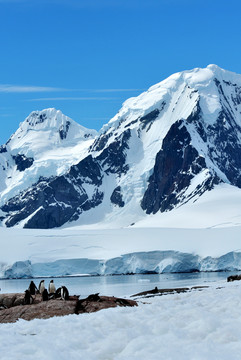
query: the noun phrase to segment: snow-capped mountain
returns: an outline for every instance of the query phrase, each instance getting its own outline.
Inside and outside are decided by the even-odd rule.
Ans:
[[[101,132],[89,146],[87,155],[86,148],[72,166],[70,162],[68,171],[46,175],[32,181],[32,185],[22,191],[9,196],[1,208],[3,215],[3,224],[10,226],[17,225],[32,228],[48,228],[60,226],[73,221],[77,224],[107,223],[117,226],[128,226],[152,214],[169,211],[188,202],[195,202],[203,194],[224,183],[241,188],[241,76],[224,70],[215,65],[209,65],[207,68],[181,72],[173,75],[137,97],[127,100],[116,116],[102,128]],[[31,162],[31,150],[24,153],[28,166]],[[67,127],[63,125],[63,132],[65,135]],[[7,147],[13,142],[12,137]],[[24,143],[19,141],[22,149]],[[19,135],[21,140],[21,130]],[[9,193],[7,188],[5,193]]]
[[[68,146],[68,147],[73,146],[82,141],[96,136],[97,132],[94,130],[90,130],[85,128],[66,116],[59,110],[52,108],[51,108],[40,111],[34,111],[21,123],[18,129],[10,138],[6,144],[11,152],[16,154],[22,152],[28,157],[41,157],[40,153],[43,152],[61,147]]]
[[[97,133],[95,130],[90,130],[83,127],[68,117],[63,115],[61,111],[54,109],[44,109],[46,110],[32,112],[20,125],[18,129],[10,138],[5,145],[0,147],[0,204],[2,205],[9,199],[38,181],[40,177],[47,177],[59,175],[68,171],[69,167],[77,162],[86,155],[87,150]]]

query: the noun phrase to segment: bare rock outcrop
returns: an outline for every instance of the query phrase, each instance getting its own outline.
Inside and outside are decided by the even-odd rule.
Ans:
[[[232,275],[227,278],[227,282],[233,282],[231,281],[241,280],[241,275]]]
[[[79,300],[79,296],[69,296],[69,300],[63,300],[59,298],[53,299],[46,301],[42,301],[42,297],[39,294],[35,296],[33,304],[29,305],[24,305],[24,294],[2,294],[0,297],[0,323],[11,323],[15,322],[19,319],[30,320],[37,319],[47,319],[56,316],[63,316],[73,314],[89,313],[112,307],[123,306],[137,306],[136,301],[112,297],[102,296],[95,294],[91,295],[85,299]]]
[[[119,306],[124,307],[129,306],[133,307],[138,305],[136,301],[132,300],[113,297],[103,296],[99,296],[99,294],[93,294],[88,297],[85,299],[79,299],[76,305],[75,312],[77,314],[86,313],[90,313],[94,312],[111,307],[112,308]]]

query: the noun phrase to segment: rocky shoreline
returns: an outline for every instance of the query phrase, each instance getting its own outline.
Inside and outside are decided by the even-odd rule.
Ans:
[[[79,299],[79,296],[70,296],[68,300],[61,300],[60,298],[43,301],[41,295],[37,294],[34,299],[34,302],[30,305],[24,305],[24,293],[15,293],[11,294],[0,294],[0,323],[13,323],[20,319],[28,320],[39,319],[47,319],[56,316],[63,316],[73,314],[89,313],[112,307],[123,306],[137,306],[137,302],[133,300],[123,299],[114,297],[100,296],[97,294],[93,294],[84,299]]]
[[[194,291],[202,291],[210,286],[194,286],[192,287],[179,288],[159,289],[156,286],[154,289],[138,293],[130,296],[134,300],[107,296],[99,296],[99,294],[92,294],[84,299],[80,299],[78,295],[69,296],[68,300],[64,300],[60,298],[54,298],[47,301],[43,301],[42,297],[39,293],[34,296],[34,300],[31,305],[27,305],[24,303],[25,293],[0,294],[0,323],[13,323],[20,319],[28,320],[39,319],[47,319],[56,316],[63,316],[73,314],[79,314],[96,312],[103,309],[118,307],[129,307],[138,306],[137,301],[146,298],[157,296]],[[227,281],[239,280],[238,276],[232,276],[233,279],[227,278]],[[217,289],[221,289],[221,287],[217,287]]]

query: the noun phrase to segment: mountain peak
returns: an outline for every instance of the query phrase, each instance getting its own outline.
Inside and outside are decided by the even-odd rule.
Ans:
[[[20,128],[22,131],[26,130],[28,131],[32,129],[36,130],[37,129],[42,129],[42,130],[47,128],[58,129],[62,125],[66,125],[67,123],[72,124],[78,124],[76,123],[71,119],[63,114],[60,110],[56,110],[55,108],[47,108],[49,109],[44,109],[40,111],[39,110],[31,112],[29,116],[23,121],[25,122],[20,123]]]
[[[241,75],[225,70],[215,64],[211,64],[204,68],[196,68],[175,73],[164,80],[152,86],[146,91],[135,97],[129,99],[124,102],[122,107],[116,115],[111,119],[109,123],[103,126],[101,133],[106,132],[115,125],[119,129],[121,122],[124,126],[124,119],[130,119],[133,121],[144,116],[156,109],[163,109],[163,104],[167,104],[179,110],[179,116],[184,118],[188,116],[197,103],[199,97],[203,103],[209,114],[217,113],[220,109],[219,99],[221,90],[218,86],[219,82],[223,87],[234,87],[232,91],[237,92],[234,88],[241,87]],[[184,102],[185,96],[187,97],[184,103],[180,104],[180,110],[174,103],[179,103],[181,98]],[[174,117],[170,115],[169,117],[170,121]],[[187,95],[183,96],[184,92]],[[165,105],[165,110],[168,108]],[[175,101],[173,104],[171,100]]]
[[[195,203],[204,193],[211,192],[225,183],[241,189],[241,77],[212,64],[204,68],[198,68],[177,73],[149,89],[135,98],[126,101],[116,116],[103,128],[98,137],[89,141],[82,141],[76,148],[76,141],[87,132],[81,132],[78,125],[53,108],[31,113],[8,144],[15,150],[11,152],[13,167],[6,173],[7,182],[16,181],[16,176],[12,176],[12,169],[16,170],[14,174],[26,174],[23,182],[26,189],[21,193],[17,193],[15,183],[12,189],[15,196],[10,198],[8,185],[8,202],[3,198],[4,205],[0,208],[4,214],[4,225],[9,226],[17,225],[32,228],[47,228],[60,226],[78,219],[79,224],[99,223],[129,225],[150,214],[165,213],[188,203]],[[33,182],[29,174],[35,174],[35,168],[40,169],[37,183]],[[56,157],[61,164],[56,171],[51,170],[55,167]],[[8,149],[4,148],[1,153],[4,159]],[[40,160],[39,154],[42,149],[46,151]],[[73,153],[77,154],[76,161],[72,161]],[[66,157],[72,157],[69,161],[66,166]],[[51,165],[46,169],[46,162]],[[19,158],[16,154],[25,155]],[[27,188],[26,181],[31,185]],[[66,155],[63,160],[63,150]],[[25,166],[26,172],[22,171]]]
[[[215,71],[217,70],[220,71],[218,70],[226,71],[218,66],[219,65],[213,64],[209,64],[207,67],[207,68]]]
[[[34,111],[30,113],[30,114],[21,125],[27,124],[26,125],[26,126],[31,127],[36,127],[36,126],[40,127],[51,126],[50,122],[51,123],[52,121],[52,124],[63,123],[64,120],[67,120],[64,118],[66,118],[60,110],[56,110],[55,108],[47,108],[49,109],[44,109],[40,111]]]
[[[81,141],[95,137],[97,133],[95,130],[91,130],[84,127],[74,121],[62,113],[61,111],[54,108],[49,108],[39,111],[39,110],[31,112],[29,116],[21,123],[18,129],[11,137],[8,141],[7,144],[11,151],[16,152],[20,150],[26,155],[32,155],[36,152],[42,151],[53,147],[64,146],[70,143]]]

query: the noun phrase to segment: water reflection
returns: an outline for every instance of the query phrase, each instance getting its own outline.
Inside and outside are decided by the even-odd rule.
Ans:
[[[54,280],[56,288],[64,285],[68,288],[71,295],[77,294],[85,297],[92,293],[100,293],[100,295],[117,296],[126,296],[140,292],[152,289],[157,286],[160,289],[165,288],[186,287],[198,285],[208,285],[208,283],[219,281],[224,281],[229,276],[238,273],[236,272],[218,272],[214,273],[194,273],[188,274],[184,273],[176,274],[146,274],[110,276],[84,277],[71,277],[55,278]],[[31,280],[33,280],[37,286],[41,279],[14,279],[10,280],[0,280],[1,293],[5,293],[24,292],[28,287]],[[45,281],[45,286],[48,286],[50,279],[44,277]]]

